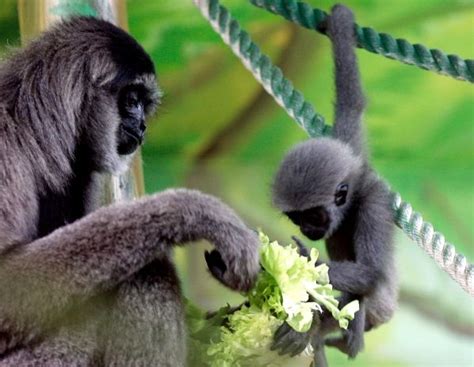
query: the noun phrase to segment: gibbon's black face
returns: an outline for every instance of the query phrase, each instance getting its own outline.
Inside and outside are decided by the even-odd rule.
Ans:
[[[349,146],[333,138],[319,138],[317,139],[310,139],[293,147],[286,155],[282,161],[275,176],[273,187],[273,202],[276,207],[298,226],[303,234],[312,240],[318,240],[329,237],[338,229],[351,205],[354,193],[358,191],[358,178],[362,171],[362,160],[354,154]]]
[[[323,206],[319,206],[302,211],[293,211],[285,213],[288,217],[295,225],[299,226],[302,233],[307,237],[312,240],[318,240],[323,238],[329,227],[329,216],[327,211]]]
[[[91,98],[93,120],[100,122],[105,131],[97,137],[89,138],[88,144],[94,147],[98,170],[116,173],[122,171],[129,161],[127,156],[135,152],[143,142],[146,128],[146,118],[152,114],[160,99],[160,93],[157,83],[153,61],[137,41],[124,31],[107,22],[90,18],[79,17],[63,25],[72,26],[71,39],[68,43],[79,43],[80,49],[90,49],[90,53],[86,55],[82,54],[77,57],[86,60],[92,76],[86,80],[92,80],[93,90],[90,94]],[[84,32],[81,39],[77,40],[78,31]],[[97,39],[90,41],[91,35],[96,35]],[[113,131],[112,135],[107,135],[106,131]],[[93,45],[87,48],[83,44]]]
[[[317,206],[301,211],[291,211],[283,213],[296,225],[299,226],[302,233],[311,240],[319,240],[325,237],[326,234],[330,228],[331,222],[331,217],[325,206]],[[347,183],[340,183],[337,187],[334,194],[334,204],[337,208],[343,206],[346,202],[349,186]]]
[[[146,127],[145,119],[147,110],[151,102],[147,99],[147,95],[145,87],[141,85],[129,85],[120,91],[118,99],[118,107],[121,120],[117,134],[118,134],[117,141],[117,150],[120,155],[127,155],[132,153],[142,144]]]

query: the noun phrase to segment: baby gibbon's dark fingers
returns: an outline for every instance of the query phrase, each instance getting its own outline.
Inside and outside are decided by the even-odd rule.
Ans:
[[[299,345],[298,343],[294,343],[293,340],[289,339],[286,343],[286,344],[282,346],[278,352],[279,355],[286,355],[284,354],[292,355],[294,350],[294,349],[299,347]]]
[[[275,341],[274,343],[280,339],[282,337],[287,334],[291,327],[285,322],[278,328],[274,335],[274,339]]]
[[[290,356],[293,357],[303,352],[306,348],[310,342],[310,340],[302,339],[298,342],[296,342],[294,343],[294,347],[290,352]]]
[[[307,246],[296,236],[291,236],[291,237],[297,246],[300,254],[301,255],[308,258],[310,257],[310,252]]]
[[[330,347],[334,347],[345,353],[346,353],[346,342],[344,337],[342,336],[336,336],[334,337],[328,337],[325,341],[325,345]]]
[[[298,354],[305,349],[310,341],[311,337],[311,332],[300,333],[296,331],[290,326],[286,322],[280,326],[275,333],[274,338],[274,342],[271,347],[271,350],[278,350],[280,354],[289,354],[294,355]]]
[[[356,357],[359,352],[363,349],[363,346],[358,343],[355,344],[350,342],[347,334],[339,337],[331,337],[326,339],[325,344],[327,346],[336,348],[340,351],[345,354],[352,359]]]
[[[355,332],[351,330],[348,330],[346,337],[346,343],[347,355],[351,358],[355,358],[359,352],[363,350],[364,346],[364,335],[363,331],[359,331]]]
[[[274,342],[272,345],[270,349],[274,351],[278,351],[279,354],[280,352],[280,351],[288,345],[292,343],[291,342],[290,339],[289,341],[287,336],[285,333],[279,340]]]

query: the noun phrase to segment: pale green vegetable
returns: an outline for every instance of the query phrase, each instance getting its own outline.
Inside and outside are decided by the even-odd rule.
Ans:
[[[281,305],[286,314],[286,322],[297,331],[304,332],[311,327],[313,310],[322,311],[321,305],[325,306],[339,322],[340,328],[347,328],[348,321],[353,319],[355,312],[359,309],[357,301],[353,301],[340,310],[338,308],[338,302],[333,294],[332,287],[329,283],[328,268],[326,264],[314,266],[319,255],[317,250],[313,248],[310,253],[310,260],[300,255],[296,246],[291,245],[284,247],[279,245],[276,241],[270,242],[267,236],[260,232],[260,239],[262,243],[260,259],[264,272],[267,276],[260,277],[259,282],[264,283],[257,286],[251,293],[255,298],[259,298],[266,288],[270,289],[281,294]],[[310,301],[310,295],[314,298]],[[276,282],[276,286],[271,284]]]
[[[275,330],[285,321],[296,331],[305,332],[311,327],[314,311],[322,312],[323,305],[339,323],[341,328],[347,328],[348,323],[359,309],[358,301],[353,301],[340,310],[329,280],[327,264],[315,266],[318,255],[317,249],[312,249],[309,259],[300,255],[296,246],[282,246],[275,242],[271,242],[267,236],[260,232],[261,247],[260,252],[260,262],[263,269],[260,273],[255,286],[248,294],[248,306],[242,306],[238,311],[230,312],[230,306],[223,307],[212,317],[204,321],[204,314],[194,307],[188,308],[188,321],[191,334],[191,346],[194,364],[213,366],[285,366],[291,358],[287,356],[281,356],[269,350]]]

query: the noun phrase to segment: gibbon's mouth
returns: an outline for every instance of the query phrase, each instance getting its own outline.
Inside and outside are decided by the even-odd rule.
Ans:
[[[139,134],[135,129],[128,128],[122,125],[120,129],[119,138],[119,143],[117,148],[119,155],[128,155],[133,153],[140,146],[143,141],[143,134]]]
[[[144,134],[145,133],[138,133],[137,129],[130,128],[122,125],[122,129],[123,131],[128,137],[133,139],[136,140],[137,144],[141,144],[143,142]]]
[[[328,228],[318,227],[303,227],[302,229],[301,227],[301,232],[308,238],[311,240],[316,241],[321,239],[325,236],[327,229]]]

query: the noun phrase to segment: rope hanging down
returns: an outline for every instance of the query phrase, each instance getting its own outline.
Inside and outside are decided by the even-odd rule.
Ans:
[[[258,47],[251,39],[248,33],[243,30],[227,9],[220,5],[218,0],[193,0],[196,5],[215,30],[260,83],[263,87],[310,136],[317,137],[324,135],[330,135],[330,127],[324,123],[324,118],[316,112],[310,103],[306,101],[301,93],[294,88],[291,82],[284,77],[281,70],[272,64],[269,57],[261,53]],[[394,193],[392,203],[395,224],[400,228],[432,257],[440,267],[450,275],[465,291],[474,297],[474,264],[470,264],[462,254],[456,253],[454,246],[446,241],[443,235],[435,231],[431,224],[423,221],[422,216],[413,210],[410,204],[402,200],[399,194]]]
[[[474,60],[470,59],[463,59],[456,55],[446,55],[443,51],[436,49],[429,49],[420,44],[413,44],[403,39],[394,39],[391,35],[384,33],[380,33],[371,28],[365,27],[361,27],[356,24],[355,29],[358,47],[377,54],[408,64],[417,66],[423,69],[432,71],[461,80],[468,81],[474,84]],[[325,34],[325,30],[321,26],[328,16],[328,14],[320,9],[315,9],[305,3],[294,0],[249,0],[256,6],[265,9],[271,12],[282,16],[288,20],[309,29],[315,30],[320,33]]]

